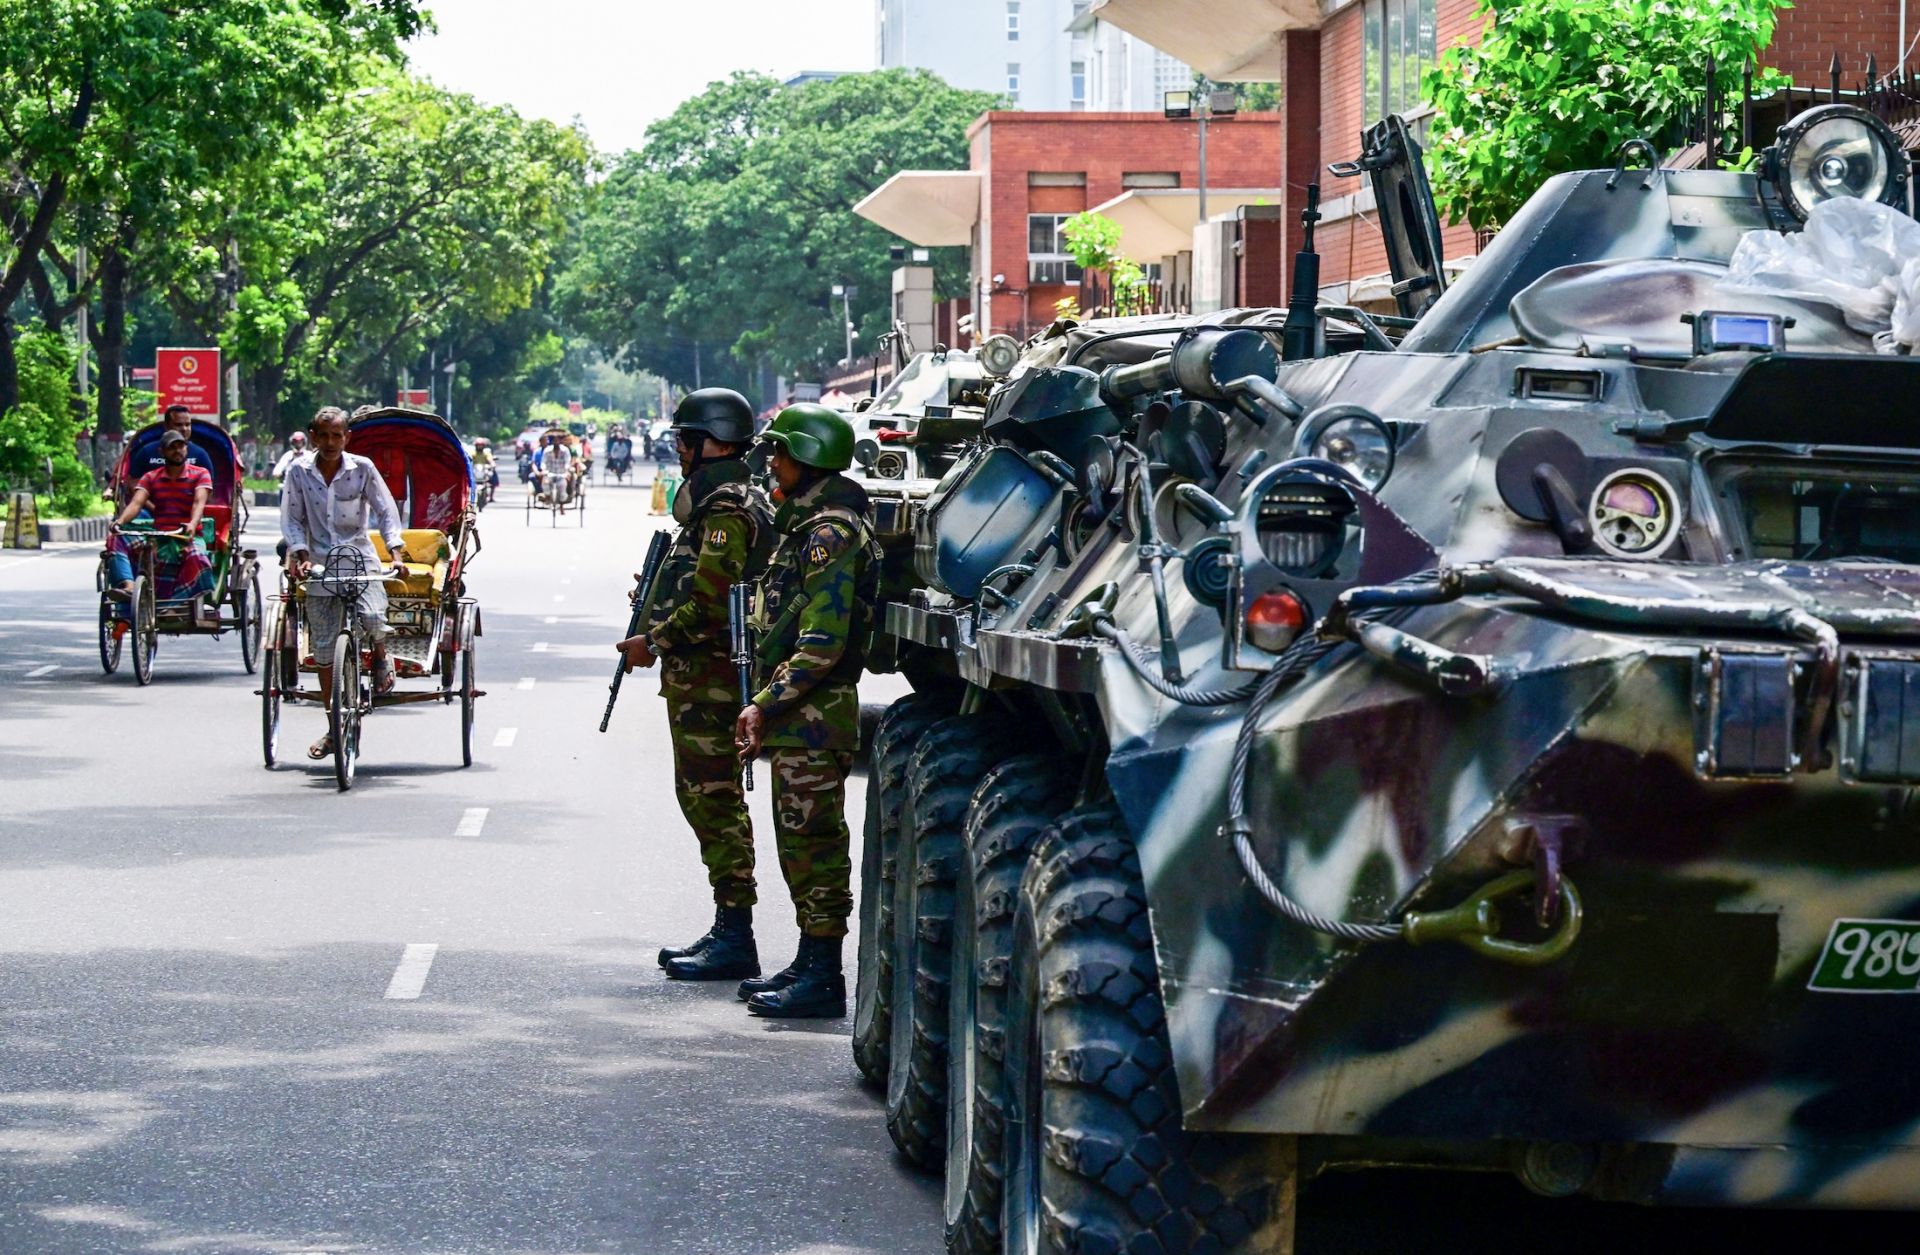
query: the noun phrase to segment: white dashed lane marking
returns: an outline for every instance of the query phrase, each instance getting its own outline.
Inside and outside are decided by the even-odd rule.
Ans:
[[[59,664],[46,664],[28,672],[25,678],[34,679],[47,676],[59,670]]]
[[[482,807],[466,808],[452,835],[458,837],[477,837],[482,833],[490,808]]]
[[[558,616],[550,615],[544,617],[544,624],[551,625],[557,624],[558,620]]]
[[[531,646],[531,651],[544,653],[549,651],[549,642],[537,642]]]
[[[405,948],[384,995],[387,1000],[413,1000],[420,996],[437,952],[437,943],[409,943]]]
[[[532,690],[535,685],[535,681],[534,677],[521,677],[516,684],[517,691],[525,691]]]
[[[512,747],[517,737],[517,728],[508,727],[499,729],[496,733],[492,743],[493,747],[498,748]]]

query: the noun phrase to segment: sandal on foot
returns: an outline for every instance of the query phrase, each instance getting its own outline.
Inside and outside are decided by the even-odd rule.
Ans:
[[[392,692],[395,686],[396,678],[393,664],[389,661],[375,666],[375,677],[374,692],[376,696],[383,696]]]
[[[316,761],[321,760],[331,755],[333,751],[333,744],[330,732],[324,735],[309,747],[307,753],[309,758]]]

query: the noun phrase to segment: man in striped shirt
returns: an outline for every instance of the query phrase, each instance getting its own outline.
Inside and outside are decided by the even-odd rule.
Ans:
[[[162,574],[172,577],[155,590],[158,600],[178,600],[208,591],[212,565],[197,536],[200,521],[212,489],[212,477],[205,468],[188,462],[190,446],[186,435],[170,428],[161,440],[162,467],[144,473],[115,521],[115,531],[108,545],[110,582],[123,599],[134,590],[129,536],[118,530],[144,511],[149,512],[154,532],[183,533],[185,539],[162,538],[156,566]]]

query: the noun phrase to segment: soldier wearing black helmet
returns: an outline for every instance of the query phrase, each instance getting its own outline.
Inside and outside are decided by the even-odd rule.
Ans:
[[[742,457],[753,438],[753,411],[744,396],[722,387],[688,393],[675,410],[673,434],[684,479],[673,504],[678,530],[661,576],[663,592],[651,623],[619,646],[631,666],[646,666],[659,656],[675,761],[675,788],[681,811],[697,836],[717,908],[713,927],[690,946],[662,948],[658,960],[671,979],[737,980],[761,974],[751,922],[756,893],[752,831],[741,785],[741,764],[731,744],[740,701],[736,672],[729,656],[728,591],[732,584],[748,576],[771,539],[771,511],[764,492],[752,482]]]
[[[778,539],[757,592],[759,690],[739,714],[734,733],[744,756],[766,747],[774,783],[773,807],[780,858],[802,934],[799,955],[786,970],[740,987],[752,1014],[776,1017],[832,1017],[846,1014],[842,946],[852,905],[850,839],[844,813],[845,785],[857,746],[859,705],[856,689],[873,623],[879,555],[871,530],[868,497],[859,485],[841,473],[852,463],[854,432],[842,415],[817,404],[802,403],[785,408],[761,435],[782,499],[772,527]]]

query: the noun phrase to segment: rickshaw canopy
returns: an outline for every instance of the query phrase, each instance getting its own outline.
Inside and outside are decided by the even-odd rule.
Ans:
[[[388,408],[370,412],[350,422],[348,452],[370,459],[382,476],[410,528],[424,528],[454,534],[471,507],[473,488],[473,469],[460,438],[448,422],[437,415],[415,410]]]
[[[208,469],[213,482],[208,503],[213,506],[230,507],[234,504],[243,474],[241,458],[237,445],[226,430],[210,422],[193,420],[189,441],[195,455],[192,460]],[[164,422],[156,422],[140,429],[128,438],[116,476],[117,481],[129,488],[147,471],[163,465],[159,444],[165,429]]]

